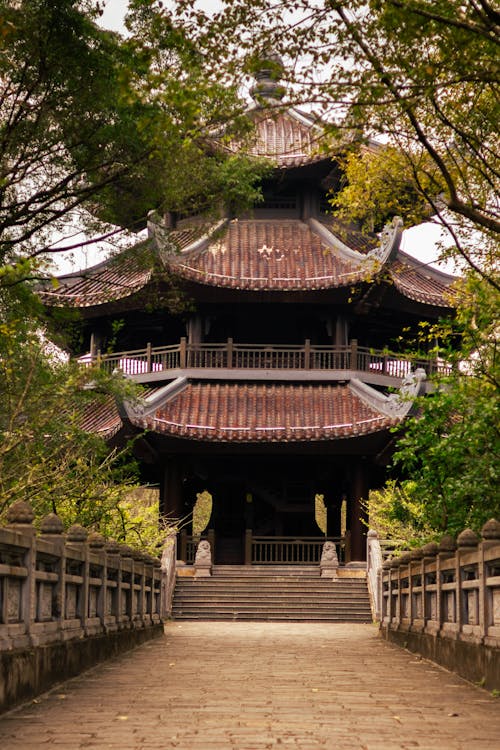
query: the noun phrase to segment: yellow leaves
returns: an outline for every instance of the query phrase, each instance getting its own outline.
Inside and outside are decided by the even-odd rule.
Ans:
[[[317,525],[321,531],[325,534],[327,533],[327,510],[324,501],[324,494],[315,494],[315,520]]]
[[[193,511],[192,532],[194,536],[198,536],[207,528],[211,516],[213,503],[212,496],[206,489],[201,493],[197,493],[197,499]]]

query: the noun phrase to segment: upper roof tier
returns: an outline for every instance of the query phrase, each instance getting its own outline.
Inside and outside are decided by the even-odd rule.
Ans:
[[[322,131],[311,117],[295,109],[279,110],[275,112],[261,109],[254,109],[250,114],[255,124],[255,131],[248,145],[244,150],[253,155],[270,159],[279,168],[289,168],[301,166],[326,159],[325,152],[320,150]],[[236,151],[236,143],[232,149]]]
[[[134,296],[147,291],[167,274],[176,276],[181,283],[190,283],[195,297],[197,287],[211,287],[258,292],[286,291],[291,292],[344,289],[375,279],[394,288],[402,297],[432,306],[448,308],[447,291],[454,277],[422,265],[399,250],[402,222],[395,220],[386,230],[382,238],[368,237],[344,226],[333,218],[319,220],[311,218],[305,221],[294,219],[251,219],[224,221],[196,233],[183,229],[167,233],[161,228],[152,232],[152,241],[144,243],[85,271],[60,277],[58,288],[48,287],[40,294],[47,305],[80,308],[101,308],[110,303],[126,302],[128,308],[134,305]]]
[[[60,277],[58,288],[48,285],[41,295],[46,305],[85,308],[90,316],[107,311],[102,307],[111,303],[129,307],[144,302],[144,294],[168,276],[175,276],[181,283],[188,284],[194,297],[200,288],[220,288],[253,292],[302,292],[348,288],[374,279],[391,286],[403,298],[435,307],[449,308],[446,294],[453,277],[423,266],[399,251],[403,223],[397,218],[379,236],[366,236],[322,212],[321,196],[325,189],[322,180],[331,178],[337,167],[318,148],[324,129],[310,116],[279,104],[279,62],[271,55],[258,81],[255,94],[271,103],[270,107],[255,106],[249,113],[257,127],[249,144],[233,144],[230,148],[247,150],[271,160],[277,168],[268,198],[256,208],[252,217],[220,221],[209,226],[194,218],[181,221],[172,231],[152,215],[148,223],[149,240],[83,272]],[[130,299],[140,293],[140,302]],[[325,163],[310,167],[317,160]]]

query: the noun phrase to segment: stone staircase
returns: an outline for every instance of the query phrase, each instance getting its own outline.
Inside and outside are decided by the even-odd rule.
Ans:
[[[335,579],[320,578],[318,566],[225,566],[214,566],[212,577],[195,579],[191,576],[178,576],[173,600],[173,619],[181,620],[299,621],[372,622],[366,579],[342,577]]]

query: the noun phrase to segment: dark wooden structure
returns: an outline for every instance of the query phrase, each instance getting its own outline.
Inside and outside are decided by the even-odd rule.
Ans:
[[[413,363],[398,350],[398,340],[417,331],[418,322],[450,313],[445,293],[453,278],[424,266],[399,250],[402,228],[398,218],[378,237],[366,237],[326,212],[325,191],[339,182],[339,168],[334,158],[319,155],[317,145],[322,130],[309,116],[293,109],[271,112],[257,106],[251,113],[257,123],[253,152],[273,160],[275,170],[264,186],[264,201],[246,215],[233,218],[223,216],[209,225],[194,217],[175,221],[175,217],[150,217],[148,240],[83,273],[61,277],[59,287],[43,293],[46,305],[78,308],[81,313],[85,345],[90,357],[146,384],[143,410],[110,406],[109,412],[89,415],[88,427],[116,436],[147,429],[136,448],[147,481],[159,483],[163,512],[183,518],[192,508],[198,492],[208,489],[214,500],[211,526],[216,540],[216,562],[243,563],[246,529],[259,538],[300,538],[320,535],[314,519],[314,495],[323,494],[328,510],[328,533],[338,537],[341,532],[341,506],[346,501],[351,559],[364,560],[364,533],[361,500],[383,483],[392,442],[391,427],[403,419],[408,408],[387,395],[388,388],[401,385],[417,367],[429,374],[442,366],[430,357]],[[104,356],[116,319],[124,322],[115,337],[115,353]]]

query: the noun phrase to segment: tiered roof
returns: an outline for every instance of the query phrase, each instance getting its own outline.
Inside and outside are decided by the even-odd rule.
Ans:
[[[284,111],[280,110],[274,113],[263,110],[254,110],[253,117],[255,124],[255,134],[247,150],[254,156],[267,158],[273,161],[278,168],[288,168],[302,166],[326,159],[325,153],[320,151],[319,147],[321,136],[321,131],[312,118],[293,109]]]
[[[316,385],[216,383],[187,383],[182,391],[146,415],[131,414],[131,421],[138,427],[171,437],[223,443],[228,442],[288,442],[321,441],[371,434],[395,425],[399,420],[383,413],[365,402],[348,385]]]
[[[185,223],[173,230],[151,221],[149,240],[86,271],[60,277],[58,288],[48,287],[40,294],[47,305],[91,309],[90,315],[104,313],[109,303],[141,307],[146,293],[168,275],[189,286],[195,298],[196,290],[209,287],[254,292],[307,292],[344,289],[351,291],[354,285],[369,285],[372,278],[407,300],[437,307],[448,308],[447,290],[454,278],[426,267],[400,251],[401,221],[395,221],[380,237],[364,235],[333,217],[321,215],[314,218],[252,218],[223,220],[215,226]],[[346,384],[242,383],[184,382],[180,388],[173,384],[157,388],[161,400],[142,412],[129,408],[128,419],[138,429],[148,429],[170,438],[221,443],[240,443],[330,441],[367,435],[387,430],[404,417],[385,408],[382,397],[368,398],[364,389]],[[269,158],[280,171],[305,166],[325,158],[318,149],[319,128],[308,115],[281,108],[274,113],[256,107],[253,113],[257,131],[250,152]],[[112,437],[123,425],[122,417],[113,402],[86,416],[85,427]]]
[[[179,280],[205,286],[254,291],[312,291],[320,289],[350,288],[370,277],[385,278],[402,296],[420,303],[449,308],[448,289],[454,278],[426,266],[399,251],[397,244],[387,250],[385,260],[375,237],[368,237],[333,220],[304,222],[297,219],[236,219],[200,238],[185,229],[172,232],[167,243],[156,253],[153,265],[151,249],[144,248],[143,258],[136,247],[85,271],[60,277],[58,288],[48,287],[40,293],[46,305],[91,308],[132,297],[166,274],[176,276]],[[179,252],[172,251],[178,240],[184,245]]]

